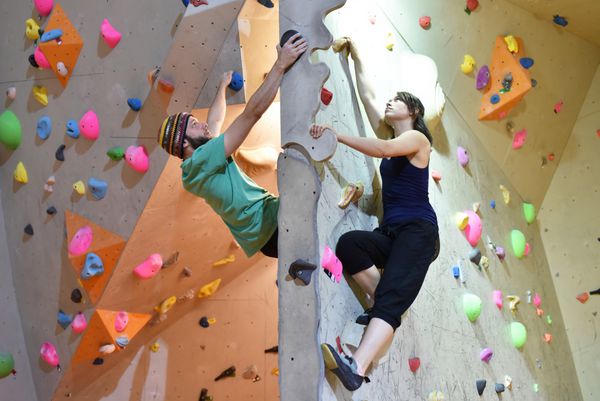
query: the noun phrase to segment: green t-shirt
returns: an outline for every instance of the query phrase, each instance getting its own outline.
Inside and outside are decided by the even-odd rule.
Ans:
[[[191,157],[181,163],[183,187],[188,191],[203,198],[222,219],[244,251],[247,256],[251,256],[257,252],[265,245],[277,228],[277,218],[279,203],[279,199],[260,187],[245,174],[239,168],[231,157],[225,159],[224,135],[219,135],[196,149]]]

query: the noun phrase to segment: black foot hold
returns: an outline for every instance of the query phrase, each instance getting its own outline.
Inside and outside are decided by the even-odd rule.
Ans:
[[[308,262],[298,259],[291,264],[289,269],[289,273],[292,278],[301,280],[305,285],[309,285],[313,271],[316,270],[317,266]]]

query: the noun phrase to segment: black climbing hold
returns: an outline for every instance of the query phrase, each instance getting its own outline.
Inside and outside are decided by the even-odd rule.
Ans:
[[[97,357],[99,358],[95,358],[93,362],[93,365],[102,365],[104,363],[104,359]]]
[[[495,386],[495,392],[499,394],[505,391],[505,387],[504,384],[498,383],[496,383]]]
[[[274,346],[268,349],[264,350],[264,353],[278,353],[278,346],[276,346],[278,345]]]
[[[235,374],[236,370],[235,366],[231,366],[225,370],[218,376],[213,380],[216,381],[220,380],[224,378],[231,377],[235,377]]]
[[[208,395],[208,390],[206,388],[202,388],[200,393],[199,400],[200,401],[207,401],[209,400]]]
[[[49,215],[53,215],[57,213],[57,209],[53,206],[50,206],[46,211],[47,214]]]
[[[537,80],[532,78],[531,81],[531,83],[532,87],[536,87],[537,85]]]
[[[486,380],[484,379],[480,379],[476,381],[476,385],[477,389],[479,395],[482,395],[484,390],[486,386]]]
[[[80,290],[76,288],[76,289],[73,290],[70,297],[72,302],[76,303],[80,303],[82,300],[82,294]]]
[[[288,272],[293,279],[298,279],[302,281],[305,285],[309,285],[310,283],[312,273],[317,267],[317,266],[308,262],[298,259],[291,264]]]
[[[257,0],[259,4],[260,4],[268,8],[272,8],[274,7],[274,3],[270,0]]]
[[[204,328],[208,328],[210,325],[210,324],[207,317],[203,316],[199,321],[199,325]]]
[[[288,40],[293,36],[299,32],[295,30],[289,30],[285,32],[284,33],[281,38],[280,42],[280,46],[283,47]],[[301,38],[301,35],[300,37],[295,40],[297,40]]]
[[[31,66],[35,68],[39,68],[39,66],[35,59],[34,55],[32,54],[31,54],[28,59]]]
[[[58,148],[55,153],[55,156],[57,160],[62,162],[65,160],[64,155],[64,150],[66,146],[65,144],[61,144]]]
[[[597,289],[592,291],[590,291],[590,295],[600,295],[600,288]]]
[[[26,224],[28,225],[24,228],[24,232],[28,235],[32,236],[34,235],[34,231],[32,225],[30,224]]]

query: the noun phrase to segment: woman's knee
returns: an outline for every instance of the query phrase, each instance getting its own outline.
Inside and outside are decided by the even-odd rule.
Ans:
[[[357,239],[356,231],[351,231],[343,234],[339,239],[336,246],[335,252],[337,257],[341,259],[345,258],[352,253],[356,249],[358,244]]]

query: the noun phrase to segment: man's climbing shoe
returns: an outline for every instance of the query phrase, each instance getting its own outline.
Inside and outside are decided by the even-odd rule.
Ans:
[[[355,321],[357,324],[367,326],[371,320],[372,308],[368,308],[361,314],[357,317]]]
[[[308,262],[298,259],[291,264],[288,272],[293,279],[298,279],[304,283],[304,285],[309,285],[311,280],[312,273],[317,267],[317,266]]]
[[[357,366],[355,361],[351,357],[345,356],[346,361],[337,353],[333,346],[323,343],[321,347],[326,368],[334,373],[342,383],[347,390],[351,391],[355,391],[362,385],[363,381],[369,382],[368,378],[362,376],[357,373]]]

